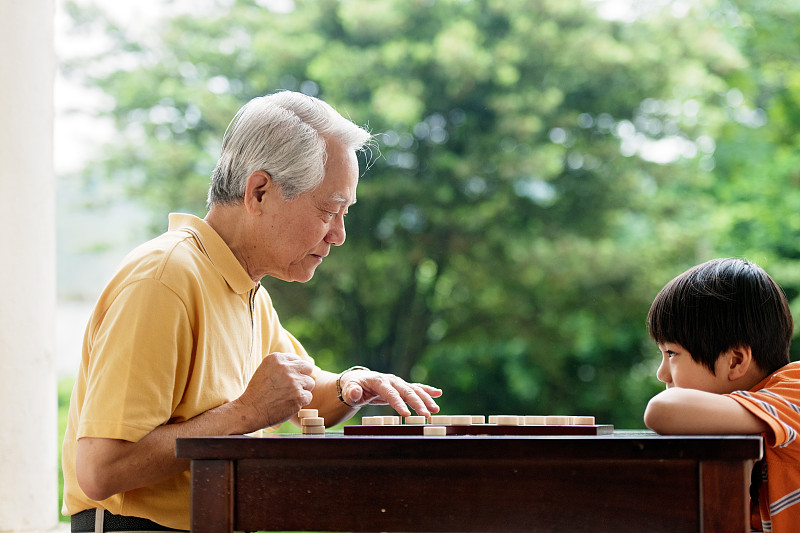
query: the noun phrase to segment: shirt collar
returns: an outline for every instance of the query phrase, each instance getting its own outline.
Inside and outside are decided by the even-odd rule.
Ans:
[[[241,294],[247,293],[259,284],[254,282],[223,239],[207,222],[193,215],[172,212],[169,216],[169,231],[186,231],[192,234],[197,241],[198,245],[234,292]]]

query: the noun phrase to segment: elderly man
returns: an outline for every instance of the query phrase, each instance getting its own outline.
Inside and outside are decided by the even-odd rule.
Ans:
[[[298,341],[282,327],[268,295],[258,282],[266,275],[289,281],[307,282],[331,250],[345,241],[344,216],[355,201],[359,172],[356,154],[370,141],[370,134],[341,116],[330,105],[306,95],[285,91],[254,99],[240,110],[226,132],[220,158],[212,176],[206,219],[182,214],[170,214],[169,231],[131,252],[100,297],[86,330],[80,369],[72,395],[63,451],[64,513],[72,516],[72,531],[147,531],[186,530],[189,526],[189,462],[175,458],[175,440],[180,437],[247,434],[293,419],[302,407],[317,408],[328,425],[339,424],[367,404],[388,404],[404,416],[412,409],[426,417],[439,410],[434,400],[442,391],[427,385],[408,383],[398,377],[355,367],[338,374],[319,369]]]

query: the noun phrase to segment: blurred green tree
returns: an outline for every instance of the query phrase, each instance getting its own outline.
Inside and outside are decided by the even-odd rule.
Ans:
[[[760,71],[740,50],[754,55],[752,42],[738,36],[737,10],[728,2],[695,2],[684,12],[672,5],[644,8],[632,22],[600,19],[590,0],[296,0],[290,12],[270,12],[268,1],[238,0],[221,3],[215,10],[165,20],[157,39],[136,40],[100,13],[73,8],[73,18],[81,24],[104,24],[115,46],[90,60],[88,66],[124,64],[125,69],[81,68],[116,102],[109,111],[120,134],[108,144],[107,158],[86,169],[87,178],[119,182],[155,214],[152,233],[161,232],[166,211],[183,210],[203,216],[206,189],[224,129],[238,107],[252,97],[283,88],[319,96],[377,134],[375,151],[364,155],[357,203],[348,217],[348,243],[333,252],[311,282],[300,286],[264,279],[285,322],[323,366],[336,369],[356,362],[444,387],[443,407],[448,412],[588,413],[621,427],[640,427],[645,401],[660,388],[654,377],[657,360],[643,323],[650,301],[666,280],[721,250],[735,255],[736,245],[717,247],[718,233],[730,227],[717,219],[735,212],[714,208],[718,194],[744,191],[733,185],[722,191],[712,177],[728,164],[715,137],[724,134],[733,166],[742,123],[729,123],[730,99],[738,83]],[[797,95],[781,100],[788,114]]]
[[[728,78],[729,89],[723,96],[725,119],[715,136],[713,180],[707,183],[701,192],[717,200],[709,214],[709,229],[716,238],[714,245],[719,255],[735,255],[753,259],[769,271],[781,284],[794,310],[800,305],[800,270],[797,265],[800,254],[800,243],[797,238],[800,225],[800,78],[795,68],[797,47],[800,43],[800,2],[775,3],[762,0],[738,0],[726,4],[719,16],[731,21],[727,30],[730,39],[747,59],[747,68],[732,72]],[[800,357],[800,345],[793,345],[793,359]]]

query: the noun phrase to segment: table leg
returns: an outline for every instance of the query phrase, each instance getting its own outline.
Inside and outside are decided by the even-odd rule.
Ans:
[[[191,492],[191,533],[232,533],[234,525],[234,465],[232,460],[191,460],[191,475],[193,480]]]
[[[726,461],[701,461],[699,468],[700,488],[700,500],[701,531],[705,533],[745,533],[750,531],[749,502],[749,492],[750,472],[752,468],[753,461],[746,461],[741,463]]]

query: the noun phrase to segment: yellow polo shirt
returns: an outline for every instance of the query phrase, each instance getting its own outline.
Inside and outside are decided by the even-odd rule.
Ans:
[[[84,495],[76,481],[75,462],[77,440],[85,436],[138,441],[159,425],[182,422],[241,396],[264,355],[274,352],[292,352],[311,360],[299,342],[282,327],[266,290],[252,280],[220,236],[202,220],[189,214],[170,214],[168,232],[136,248],[126,258],[98,300],[84,336],[81,364],[72,394],[62,456],[64,479],[63,514],[71,515],[88,508],[102,507],[116,514],[144,517],[171,528],[189,529],[190,492],[188,471],[158,484],[118,494],[98,503]]]

